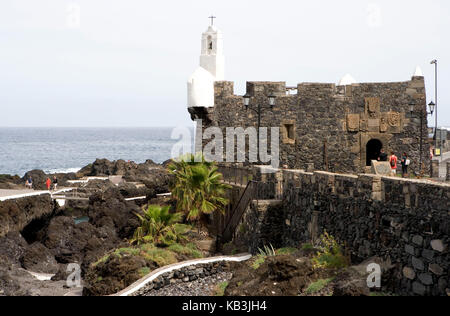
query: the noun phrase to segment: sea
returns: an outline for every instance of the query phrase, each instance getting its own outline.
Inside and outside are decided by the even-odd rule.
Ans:
[[[141,163],[149,159],[155,162],[160,163],[172,158],[172,149],[179,139],[172,139],[173,128],[0,128],[0,174],[7,174],[23,176],[29,170],[40,169],[47,173],[62,173],[75,172],[99,158],[105,158],[109,160],[117,160],[121,159]],[[188,128],[192,141],[194,137],[193,129]]]

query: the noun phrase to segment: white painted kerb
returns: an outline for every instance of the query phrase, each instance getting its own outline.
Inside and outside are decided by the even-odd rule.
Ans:
[[[230,256],[226,256],[214,257],[202,259],[197,259],[183,262],[175,264],[160,268],[156,270],[152,273],[140,280],[136,282],[127,288],[120,292],[111,296],[128,296],[138,291],[157,278],[165,273],[180,269],[185,267],[190,266],[201,264],[205,264],[224,261],[229,262],[241,262],[249,260],[253,256],[249,254],[240,254],[242,255]]]
[[[71,188],[67,188],[69,189],[63,189],[56,191],[36,191],[27,193],[12,195],[1,197],[0,198],[1,203],[3,201],[14,199],[19,199],[29,197],[44,195],[48,194],[51,195],[70,191],[74,190]]]

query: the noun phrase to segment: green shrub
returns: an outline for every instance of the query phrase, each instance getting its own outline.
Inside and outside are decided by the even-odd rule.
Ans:
[[[314,248],[314,246],[313,245],[309,243],[306,243],[302,245],[301,249],[305,251],[309,250],[313,250]]]
[[[131,244],[136,244],[140,245],[146,243],[153,243],[157,244],[161,243],[167,245],[174,243],[179,242],[183,239],[181,232],[180,234],[181,226],[175,226],[182,218],[182,213],[171,214],[169,206],[162,207],[157,205],[150,205],[143,215],[137,214],[136,215],[139,219],[141,223],[141,226],[137,228],[131,241]]]
[[[154,262],[160,267],[172,264],[177,262],[177,259],[175,253],[166,249],[159,248],[155,246],[152,244],[145,244],[141,246],[141,249],[140,256],[149,261],[153,261]]]
[[[348,266],[348,262],[347,258],[343,255],[341,247],[336,240],[325,231],[323,235],[320,238],[318,249],[319,249],[318,253],[313,257],[312,261],[314,268],[329,268],[334,269],[343,268]]]
[[[114,251],[114,254],[119,257],[126,256],[138,256],[140,253],[140,249],[134,248],[121,248]]]
[[[201,252],[202,251],[199,251],[195,245],[191,243],[185,246],[184,246],[180,244],[174,244],[168,247],[167,249],[173,252],[191,257],[192,258],[202,258],[203,256]]]
[[[259,255],[262,256],[267,257],[271,257],[276,256],[276,252],[272,245],[270,243],[270,247],[266,245],[263,249],[259,248],[258,247]]]
[[[289,255],[295,253],[298,249],[290,247],[284,247],[286,248],[281,248],[276,250],[276,254],[279,255]]]
[[[188,220],[199,222],[202,217],[206,214],[212,214],[214,211],[225,212],[225,206],[230,202],[226,198],[226,190],[231,187],[223,183],[222,178],[222,174],[218,172],[218,169],[215,163],[206,161],[202,154],[187,154],[171,162],[168,167],[170,173],[176,177],[171,188],[172,196],[177,203],[177,210],[186,214]]]
[[[140,277],[144,277],[150,273],[151,272],[150,268],[146,267],[144,267],[140,269],[138,273],[139,273]]]
[[[335,279],[334,278],[331,278],[327,279],[321,279],[309,285],[310,286],[306,289],[306,293],[308,294],[311,294],[316,293],[320,291],[325,287],[331,282]]]
[[[94,263],[91,265],[94,267],[98,266],[98,265],[107,261],[110,257],[110,255],[108,254],[104,256]]]
[[[255,270],[259,269],[259,268],[265,261],[265,257],[260,255],[254,262],[252,265],[252,268]]]
[[[228,282],[223,282],[219,284],[216,287],[215,296],[224,296],[225,291],[229,284]]]

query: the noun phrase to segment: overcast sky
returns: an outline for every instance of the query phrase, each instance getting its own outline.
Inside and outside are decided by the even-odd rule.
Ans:
[[[175,1],[119,0],[0,0],[0,126],[109,126],[166,126],[189,125],[190,119],[186,109],[186,80],[199,64],[201,33],[207,29],[210,14],[217,16],[216,24],[224,34],[226,62],[226,80],[235,81],[235,93],[244,94],[245,81],[260,80],[286,81],[290,86],[302,82],[336,82],[348,72],[359,82],[405,81],[410,79],[417,65],[421,66],[425,74],[429,101],[434,97],[434,70],[430,63],[433,58],[439,58],[440,75],[439,124],[450,126],[450,89],[446,89],[450,79],[449,0],[397,0],[393,1],[335,0],[302,1],[296,0],[179,0]]]

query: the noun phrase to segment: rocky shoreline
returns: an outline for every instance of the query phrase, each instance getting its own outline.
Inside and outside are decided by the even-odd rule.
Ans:
[[[60,187],[75,187],[69,180],[77,180],[87,177],[100,177],[119,176],[124,180],[116,185],[109,180],[101,181],[91,181],[77,187],[77,195],[88,197],[87,201],[68,201],[63,209],[48,196],[41,196],[0,202],[0,295],[12,296],[19,295],[66,295],[71,289],[64,288],[68,275],[67,264],[77,263],[81,269],[81,278],[85,276],[91,264],[112,250],[128,244],[126,240],[132,236],[139,223],[135,214],[141,210],[140,205],[156,198],[157,194],[168,192],[170,177],[164,167],[149,160],[142,164],[132,162],[118,161],[111,162],[102,158],[83,168],[77,173],[49,175],[40,170],[28,171],[23,178],[6,175],[0,176],[0,189],[23,189],[27,178],[31,175],[35,189],[45,189],[44,184],[46,178],[56,176]],[[41,281],[25,270],[53,275],[52,280]],[[126,198],[145,195],[145,200],[127,202]],[[75,218],[85,217],[87,221],[76,223]]]

